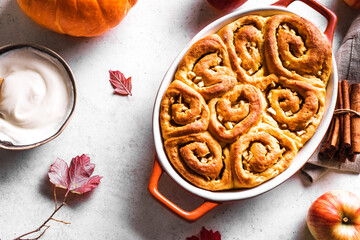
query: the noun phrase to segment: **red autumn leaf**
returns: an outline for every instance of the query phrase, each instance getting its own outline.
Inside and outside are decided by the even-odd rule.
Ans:
[[[127,96],[128,95],[132,96],[131,89],[132,91],[132,86],[131,77],[127,78],[124,75],[124,74],[119,71],[115,71],[109,70],[110,78],[110,80],[109,80],[114,89],[114,93]]]
[[[68,189],[68,167],[67,163],[63,160],[59,158],[57,158],[54,164],[51,165],[50,170],[48,174],[51,183],[52,183],[57,187]]]
[[[221,240],[221,236],[219,232],[218,231],[214,232],[211,230],[209,231],[207,230],[203,227],[200,233],[201,239],[202,240]]]
[[[211,230],[208,231],[208,230],[204,228],[206,227],[202,227],[202,229],[200,233],[200,238],[199,238],[195,236],[189,237],[185,240],[221,240],[221,235],[218,231],[214,232]]]
[[[192,237],[187,237],[186,240],[199,240],[199,238],[195,236],[190,236]]]
[[[91,177],[96,164],[90,163],[90,156],[83,154],[72,159],[69,168],[64,160],[58,158],[54,164],[50,168],[48,175],[51,183],[58,187],[64,188],[68,190],[65,196],[70,192],[81,194],[90,191],[98,186],[102,177],[97,175]]]
[[[99,184],[102,177],[98,176],[98,175],[91,177],[90,177],[94,170],[96,164],[90,163],[90,157],[87,155],[83,154],[83,155],[73,158],[70,164],[69,171],[69,177],[70,183],[68,188],[71,192],[75,193],[82,194],[91,190],[97,187],[98,183]]]

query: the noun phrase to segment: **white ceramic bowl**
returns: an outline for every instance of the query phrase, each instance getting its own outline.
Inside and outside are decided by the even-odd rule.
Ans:
[[[55,133],[50,135],[42,140],[30,144],[22,145],[17,145],[10,142],[0,140],[0,148],[4,149],[13,150],[24,150],[34,148],[44,144],[50,141],[60,135],[66,127],[73,116],[76,104],[77,92],[75,80],[73,73],[68,65],[62,57],[52,50],[43,46],[35,44],[19,43],[15,44],[11,44],[0,47],[0,55],[8,52],[14,50],[25,48],[32,48],[40,52],[45,55],[49,56],[50,61],[55,61],[61,64],[58,66],[62,66],[63,70],[67,74],[69,81],[67,84],[71,87],[71,105],[66,117]]]
[[[285,181],[298,171],[305,164],[315,151],[325,134],[331,121],[335,106],[337,95],[338,82],[336,65],[334,56],[332,62],[332,73],[329,80],[326,93],[326,98],[325,113],[321,122],[317,130],[310,140],[300,150],[291,164],[286,170],[274,178],[258,186],[248,189],[239,189],[228,191],[213,192],[199,188],[193,185],[180,176],[172,166],[165,153],[162,140],[159,117],[160,105],[162,98],[168,86],[172,82],[179,63],[192,44],[207,35],[215,33],[224,26],[237,19],[244,16],[254,14],[265,16],[269,16],[277,14],[291,14],[298,15],[293,12],[282,7],[269,6],[269,7],[241,10],[233,12],[215,21],[207,26],[197,34],[179,54],[169,68],[163,79],[156,98],[153,114],[153,133],[156,151],[159,162],[164,171],[168,173],[171,178],[182,187],[191,193],[207,200],[219,202],[245,199],[256,196],[272,189]]]

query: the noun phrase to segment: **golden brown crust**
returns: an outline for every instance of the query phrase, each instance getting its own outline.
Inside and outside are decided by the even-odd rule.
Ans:
[[[268,106],[267,113],[271,115],[275,119],[278,124],[278,127],[291,133],[293,138],[295,139],[303,145],[314,133],[322,118],[325,108],[325,90],[321,88],[317,88],[305,82],[287,79],[281,76],[278,83],[266,92],[266,98],[268,102]]]
[[[256,186],[276,176],[285,170],[291,163],[297,152],[297,148],[295,142],[285,135],[282,131],[267,124],[260,124],[259,126],[254,128],[251,132],[240,137],[231,147],[230,155],[234,173],[234,186],[240,188],[247,188]]]
[[[232,88],[237,82],[235,73],[232,70],[228,56],[228,53],[226,48],[219,36],[215,35],[210,35],[201,39],[194,44],[190,48],[181,61],[175,75],[175,79],[182,81],[200,93],[206,100],[223,95],[226,92]]]
[[[229,153],[228,149],[222,149],[220,145],[208,132],[203,132],[205,133],[194,134],[173,138],[166,140],[164,144],[167,155],[169,157],[170,161],[177,171],[187,180],[199,187],[210,190],[223,190],[232,188],[232,180]]]
[[[160,108],[160,121],[163,139],[205,131],[208,127],[210,112],[202,96],[184,83],[176,80],[170,84],[163,97]]]
[[[273,178],[288,168],[300,148],[313,136],[324,114],[325,106],[326,85],[331,71],[331,46],[322,33],[308,21],[299,17],[290,15],[275,15],[267,18],[253,15],[241,18],[223,27],[218,33],[207,36],[195,43],[188,51],[180,63],[173,84],[186,86],[181,88],[183,92],[194,92],[204,97],[200,104],[204,109],[208,106],[210,112],[198,111],[192,117],[201,115],[200,112],[206,115],[196,126],[189,120],[171,125],[174,121],[165,113],[171,113],[167,104],[162,103],[161,122],[166,153],[175,169],[186,179],[198,187],[214,191],[237,188],[247,188],[254,187]],[[168,92],[179,92],[180,87],[174,87],[171,83]],[[183,123],[185,129],[173,134],[173,129],[180,128]],[[172,94],[166,93],[164,99],[171,98]],[[222,154],[222,161],[217,159]],[[202,83],[204,87],[198,85]]]
[[[264,44],[264,38],[263,34],[266,18],[260,16],[250,15],[239,19],[223,27],[218,33],[224,42],[228,50],[230,60],[234,70],[237,74],[238,81],[242,83],[249,83],[255,85],[262,90],[266,88],[270,83],[276,79],[275,74],[267,75],[265,63]]]
[[[258,89],[251,85],[244,84],[235,86],[233,90],[227,93],[220,98],[212,99],[209,103],[210,112],[211,112],[209,128],[210,132],[218,139],[225,142],[233,142],[241,135],[249,131],[250,128],[260,122],[262,113],[262,107],[261,94]]]
[[[307,82],[320,87],[326,86],[328,80],[331,72],[332,53],[330,44],[326,37],[321,33],[319,29],[306,19],[292,15],[276,15],[269,18],[266,23],[264,36],[265,40],[266,61],[269,71],[278,75]]]

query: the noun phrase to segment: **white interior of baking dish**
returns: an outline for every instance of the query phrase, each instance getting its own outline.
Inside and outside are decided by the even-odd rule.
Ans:
[[[215,33],[229,23],[239,18],[247,15],[256,14],[264,16],[269,16],[277,14],[296,14],[289,10],[281,7],[275,7],[270,7],[258,8],[236,11],[231,13],[215,21],[207,26],[196,35],[180,53],[171,65],[164,77],[158,92],[155,102],[153,114],[153,133],[156,151],[160,163],[165,172],[167,172],[171,178],[186,190],[200,197],[214,201],[227,201],[244,199],[256,196],[272,189],[285,181],[298,171],[307,161],[315,151],[324,136],[331,121],[335,106],[337,95],[337,70],[334,56],[332,60],[332,73],[329,80],[327,88],[326,97],[325,113],[321,122],[312,138],[301,148],[290,166],[285,171],[274,178],[256,187],[248,189],[238,189],[227,191],[213,192],[199,188],[193,185],[180,176],[172,166],[166,155],[163,145],[159,120],[160,104],[163,96],[168,86],[172,82],[179,63],[192,44],[207,35]]]

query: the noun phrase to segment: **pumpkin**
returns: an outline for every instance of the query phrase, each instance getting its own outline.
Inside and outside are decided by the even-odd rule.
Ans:
[[[132,7],[136,4],[137,0],[17,0],[18,4],[25,13],[36,22],[42,26],[56,32],[73,36],[82,36],[86,37],[97,36],[118,25]]]

